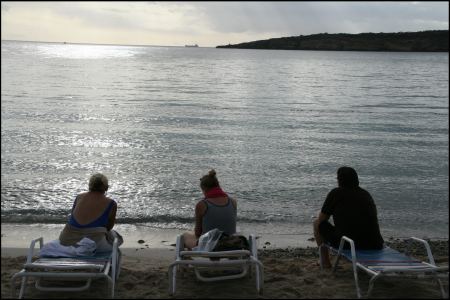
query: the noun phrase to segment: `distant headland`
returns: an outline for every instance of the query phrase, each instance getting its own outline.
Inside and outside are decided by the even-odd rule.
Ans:
[[[294,36],[268,39],[242,43],[217,46],[216,48],[262,49],[283,50],[322,50],[345,51],[393,51],[416,52],[448,52],[449,46],[448,30],[429,30],[431,31],[409,32],[385,33],[371,33],[349,34],[342,33],[334,34],[321,33],[319,34]]]

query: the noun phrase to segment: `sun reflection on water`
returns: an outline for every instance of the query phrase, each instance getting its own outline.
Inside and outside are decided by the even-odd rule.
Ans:
[[[100,45],[72,44],[47,44],[43,45],[40,45],[37,47],[39,52],[45,56],[53,58],[54,57],[74,59],[93,59],[129,57],[133,56],[141,51],[142,47]]]

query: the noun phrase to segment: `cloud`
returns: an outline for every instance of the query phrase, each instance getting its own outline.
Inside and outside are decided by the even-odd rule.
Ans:
[[[158,45],[183,45],[187,43],[198,43],[203,46],[213,46],[221,44],[243,42],[276,37],[311,34],[324,32],[333,33],[387,32],[428,30],[433,29],[448,29],[448,2],[267,2],[109,2],[86,1],[82,2],[62,2],[2,2],[2,38],[50,41],[93,42],[102,43],[128,43]]]
[[[296,35],[318,33],[323,32],[336,33],[340,32],[355,33],[371,31],[376,32],[394,32],[404,30],[415,31],[419,30],[430,29],[434,26],[440,26],[432,29],[448,29],[448,2],[421,2],[415,4],[408,2],[237,2],[201,3],[195,4],[213,29],[221,33],[236,32],[277,32]]]

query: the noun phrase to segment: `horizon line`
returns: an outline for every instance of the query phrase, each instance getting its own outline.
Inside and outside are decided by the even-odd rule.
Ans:
[[[23,42],[44,43],[65,44],[89,45],[95,45],[116,46],[123,46],[144,47],[186,47],[187,44],[183,46],[167,45],[159,45],[137,44],[124,44],[106,43],[102,43],[82,42],[78,42],[56,41],[43,41],[29,40],[7,39],[1,39],[1,41]],[[217,46],[197,46],[200,48],[214,48]]]

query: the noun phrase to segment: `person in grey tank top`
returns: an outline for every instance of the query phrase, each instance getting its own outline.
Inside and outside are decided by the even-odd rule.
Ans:
[[[236,200],[228,196],[221,188],[217,179],[215,170],[214,169],[200,179],[200,186],[205,197],[196,204],[195,211],[195,227],[194,231],[190,231],[183,234],[184,242],[187,248],[191,249],[197,245],[199,237],[210,230],[216,228],[228,234],[234,234],[236,231],[237,205]]]

